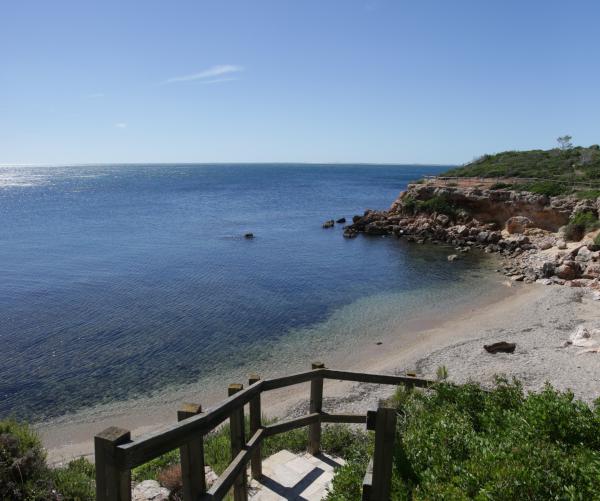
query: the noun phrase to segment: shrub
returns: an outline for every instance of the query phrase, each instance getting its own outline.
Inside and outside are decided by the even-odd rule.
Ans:
[[[600,232],[599,234],[595,236],[594,241],[594,245],[599,246],[600,246]]]
[[[492,190],[508,189],[512,188],[512,184],[503,182],[497,182],[493,184],[492,184],[489,189]]]
[[[428,390],[399,391],[394,400],[398,408],[398,425],[391,501],[411,499],[415,501],[457,499],[529,500],[546,499],[599,499],[597,484],[600,474],[600,398],[594,409],[574,398],[572,393],[556,391],[548,385],[542,392],[526,395],[518,382],[498,379],[495,387],[489,393],[474,383],[459,386],[443,382]],[[360,485],[365,469],[358,463],[349,464],[336,474],[328,501],[360,500]]]
[[[528,191],[534,193],[549,196],[557,196],[565,194],[569,192],[569,188],[564,184],[551,181],[539,181],[520,185],[520,189],[524,191]]]
[[[456,209],[450,201],[446,197],[437,195],[425,201],[417,201],[416,204],[417,211],[420,211],[428,213],[434,213],[434,212],[450,216],[454,216],[456,213]]]
[[[95,499],[95,466],[84,458],[79,458],[68,463],[66,467],[59,468],[51,470],[51,475],[56,491],[60,493],[62,499],[66,501],[85,501]]]
[[[598,219],[592,212],[587,211],[585,212],[580,212],[571,217],[571,218],[565,229],[565,239],[573,241],[579,241],[587,232],[592,231],[600,226]]]
[[[39,438],[27,425],[18,423],[14,421],[0,421],[0,499],[20,500],[39,499],[52,499],[52,486],[49,475],[49,471],[45,463],[46,455]]]
[[[577,198],[582,199],[589,199],[593,200],[599,198],[600,196],[600,190],[595,189],[591,189],[589,190],[583,190],[576,193]]]

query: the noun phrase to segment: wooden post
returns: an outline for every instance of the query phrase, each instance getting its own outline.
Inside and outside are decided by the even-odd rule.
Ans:
[[[131,501],[131,471],[128,469],[120,469],[117,464],[116,459],[116,446],[130,442],[130,431],[116,427],[109,427],[94,437],[95,453],[96,479],[96,501]]]
[[[311,380],[310,399],[310,413],[322,413],[323,384],[323,377],[319,377]],[[308,450],[310,454],[315,455],[319,453],[321,449],[321,420],[309,426],[309,439]],[[312,370],[325,368],[324,364],[320,362],[314,362],[312,365]]]
[[[250,425],[250,435],[252,436],[262,427],[261,410],[261,396],[259,392],[249,403]],[[252,456],[251,461],[251,466],[252,478],[259,480],[262,476],[262,469],[261,448],[259,444]],[[249,385],[257,383],[261,378],[257,375],[251,375],[249,378]]]
[[[246,443],[244,425],[244,407],[240,406],[239,408],[233,411],[230,417],[230,428],[231,444],[232,460],[241,452]],[[233,486],[234,492],[234,501],[247,501],[247,485],[246,470],[244,468],[235,481]],[[231,384],[228,388],[228,395],[231,396],[243,389],[243,385],[239,384]]]
[[[200,435],[190,440],[187,444],[180,447],[181,470],[183,497],[184,501],[198,501],[206,492],[204,457],[203,435]],[[190,403],[184,403],[181,408],[177,413],[177,420],[181,421],[201,413],[202,409],[201,405]]]
[[[396,409],[386,406],[381,403],[377,411],[369,411],[367,418],[367,429],[375,429],[375,448],[373,456],[372,482],[369,501],[388,501],[390,496],[392,476],[394,445],[396,425]]]

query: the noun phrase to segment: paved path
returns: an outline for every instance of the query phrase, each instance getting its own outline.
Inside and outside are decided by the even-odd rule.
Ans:
[[[344,460],[324,454],[313,456],[307,453],[301,454],[294,454],[286,450],[282,450],[263,461],[263,480],[259,483],[253,480],[250,485],[249,499],[256,501],[275,501],[286,500],[309,501],[319,501],[324,498],[331,483],[334,473],[334,469],[344,464]]]

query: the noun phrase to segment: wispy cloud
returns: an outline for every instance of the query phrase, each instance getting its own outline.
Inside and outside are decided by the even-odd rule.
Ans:
[[[220,77],[224,75],[228,75],[241,72],[245,69],[241,66],[235,65],[217,65],[200,72],[188,75],[170,78],[160,83],[163,85],[181,82],[194,81],[198,80],[204,83],[216,83],[220,81],[228,81],[235,80],[235,78],[214,78],[216,77]]]
[[[118,122],[117,124],[116,122],[114,126],[117,128],[123,129],[127,127],[127,123],[122,122]]]

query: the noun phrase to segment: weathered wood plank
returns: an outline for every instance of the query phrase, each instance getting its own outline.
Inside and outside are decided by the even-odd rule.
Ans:
[[[230,420],[230,429],[231,447],[232,461],[234,461],[243,450],[246,444],[245,436],[244,407],[242,405],[231,413]],[[247,489],[247,481],[245,467],[235,478],[233,483],[234,497],[234,501],[247,501],[248,494]],[[231,384],[228,388],[228,395],[231,396],[243,390],[243,385],[239,384]]]
[[[96,477],[96,497],[97,501],[131,501],[131,472],[129,468],[123,468],[118,464],[116,454],[118,446],[130,441],[130,431],[115,427],[109,427],[94,437],[95,451]]]
[[[371,458],[369,462],[363,479],[362,490],[362,501],[370,501],[371,499],[372,482],[373,472],[373,459]]]
[[[370,501],[388,501],[390,497],[392,476],[394,446],[396,426],[396,409],[389,407],[379,407],[377,411],[375,434],[375,447],[373,457],[373,463],[372,484]]]
[[[409,376],[401,376],[363,373],[348,371],[325,369],[322,376],[327,379],[332,379],[348,381],[360,382],[377,384],[398,385],[404,385],[420,387],[428,387],[435,383],[433,381]]]
[[[227,419],[236,408],[249,402],[251,398],[260,393],[263,381],[259,382],[237,393],[199,415],[190,418],[177,424],[171,425],[156,433],[143,436],[132,442],[117,447],[117,462],[120,466],[132,468],[172,450],[180,447],[197,434],[206,434]]]
[[[211,487],[208,492],[209,499],[222,499],[234,484],[235,480],[241,472],[245,472],[245,468],[253,453],[260,444],[265,435],[265,430],[259,429],[253,436],[246,445],[245,449],[240,452]]]
[[[183,497],[184,501],[198,501],[206,491],[204,453],[203,434],[198,434],[185,445],[181,446],[180,453]],[[177,413],[178,422],[188,419],[201,413],[203,408],[198,404],[185,403]]]
[[[253,436],[262,426],[261,393],[252,398],[249,403],[250,425],[250,432]],[[252,478],[259,480],[262,476],[262,464],[260,443],[258,444],[251,458],[251,470]],[[251,375],[249,378],[249,385],[253,385],[260,381],[260,377],[257,375]]]
[[[322,370],[325,369],[325,365],[321,362],[314,362],[312,365],[312,371],[319,371],[319,376],[314,378],[311,381],[310,398],[310,414],[316,413],[319,414],[322,412],[323,388],[323,381]],[[310,425],[308,436],[308,453],[315,455],[319,453],[321,448],[321,424],[320,419],[318,421]]]
[[[289,431],[295,429],[310,425],[319,421],[320,416],[319,413],[315,413],[295,418],[286,420],[269,425],[263,426],[266,436],[270,436]]]
[[[263,386],[261,391],[268,391],[306,382],[308,382],[319,376],[321,371],[314,370],[271,379],[266,379],[262,381]]]
[[[321,423],[355,423],[359,424],[366,423],[367,417],[366,415],[344,414],[333,414],[321,412]]]

